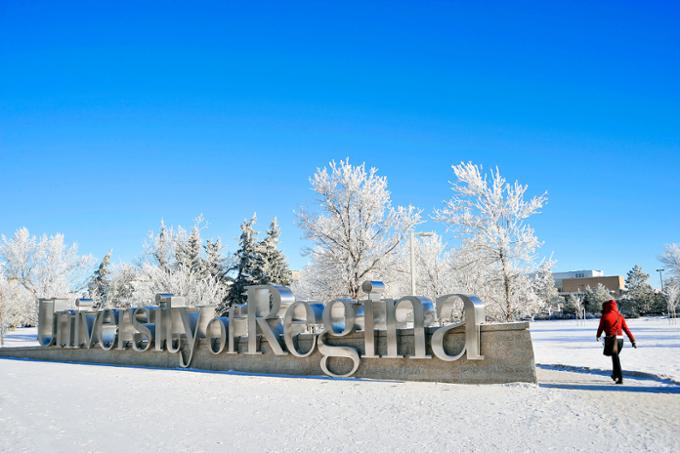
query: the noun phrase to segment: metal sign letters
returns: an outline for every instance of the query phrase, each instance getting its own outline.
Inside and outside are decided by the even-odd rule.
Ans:
[[[247,304],[232,306],[224,316],[216,316],[212,306],[192,307],[187,305],[185,299],[168,294],[158,294],[154,305],[126,309],[108,308],[94,310],[88,300],[78,299],[75,309],[68,307],[62,300],[46,299],[40,301],[38,340],[42,347],[81,348],[100,348],[105,351],[129,349],[142,353],[149,351],[165,351],[178,354],[179,367],[189,367],[200,343],[213,355],[230,354],[261,355],[265,352],[279,356],[290,355],[304,359],[317,351],[321,355],[320,367],[328,376],[343,377],[354,375],[363,359],[400,359],[427,360],[433,357],[448,362],[459,360],[464,356],[469,360],[482,360],[480,327],[484,320],[484,304],[474,296],[456,294],[439,297],[435,303],[424,297],[408,296],[397,299],[379,298],[384,289],[382,282],[364,282],[362,289],[367,295],[366,300],[336,299],[325,304],[296,300],[290,289],[277,285],[262,285],[247,287]],[[464,325],[465,341],[462,350],[456,352],[446,351],[445,336],[453,330]],[[456,300],[463,300],[463,321],[442,322]],[[330,358],[338,358],[351,361],[351,370],[342,373],[331,371],[328,363]],[[362,335],[361,347],[339,344],[341,339],[355,333]],[[400,349],[400,337],[412,335],[413,344],[408,354]],[[378,348],[378,336],[385,337],[382,349]]]

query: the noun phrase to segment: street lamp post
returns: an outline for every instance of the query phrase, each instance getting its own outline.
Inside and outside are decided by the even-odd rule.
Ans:
[[[410,232],[410,271],[411,291],[411,295],[416,296],[415,263],[415,237],[430,237],[435,234],[431,232],[420,232],[416,233],[413,229]]]
[[[662,292],[664,289],[663,272],[666,269],[662,268],[656,269],[657,272],[659,272],[661,288]]]

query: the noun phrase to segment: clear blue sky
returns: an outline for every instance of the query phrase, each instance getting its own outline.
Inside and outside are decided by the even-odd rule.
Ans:
[[[545,243],[543,254],[554,253],[559,269],[600,268],[611,274],[622,274],[638,262],[652,274],[664,243],[680,240],[680,8],[672,2],[501,3],[472,9],[443,2],[395,3],[255,3],[32,2],[0,1],[0,232],[9,234],[22,225],[37,233],[63,232],[85,252],[100,256],[112,247],[116,262],[138,257],[146,234],[163,217],[168,223],[189,225],[196,214],[203,213],[210,223],[206,236],[220,236],[233,251],[239,223],[257,210],[263,230],[270,217],[279,216],[283,230],[282,245],[294,268],[306,262],[299,252],[304,245],[292,211],[314,201],[307,180],[316,167],[345,156],[377,166],[388,177],[395,202],[415,204],[429,212],[449,196],[450,164],[465,160],[499,166],[508,177],[528,183],[533,194],[547,189],[551,202],[533,224]]]

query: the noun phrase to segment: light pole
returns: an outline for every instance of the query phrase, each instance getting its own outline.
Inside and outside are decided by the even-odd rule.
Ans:
[[[661,287],[661,291],[665,290],[664,289],[663,272],[666,269],[662,268],[656,269],[657,272],[659,272]]]
[[[410,269],[411,291],[411,295],[415,296],[416,291],[415,268],[415,237],[430,237],[435,234],[432,232],[420,232],[416,233],[413,229],[410,232]]]

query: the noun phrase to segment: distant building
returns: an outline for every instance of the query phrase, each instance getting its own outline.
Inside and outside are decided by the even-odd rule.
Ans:
[[[587,287],[595,288],[599,283],[604,286],[616,297],[620,297],[625,289],[625,284],[623,276],[605,276],[603,271],[594,269],[590,270],[583,270],[553,273],[556,288],[561,295],[580,294],[584,293]]]
[[[562,281],[566,279],[578,279],[582,278],[603,277],[604,273],[602,270],[593,269],[589,270],[582,270],[563,272],[556,272],[552,274],[555,282],[555,286],[558,288],[562,288]]]

